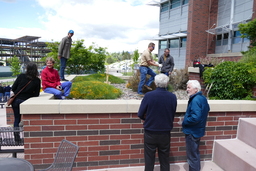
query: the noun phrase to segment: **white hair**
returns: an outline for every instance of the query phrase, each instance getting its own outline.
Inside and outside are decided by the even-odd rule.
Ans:
[[[155,82],[156,86],[162,88],[166,88],[168,86],[169,78],[167,75],[163,74],[159,74],[155,76]]]
[[[201,86],[198,80],[190,80],[187,82],[187,86],[189,83],[193,89],[194,88],[198,90],[198,92],[201,91]]]

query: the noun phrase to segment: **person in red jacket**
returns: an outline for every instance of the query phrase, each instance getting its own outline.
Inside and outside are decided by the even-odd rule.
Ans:
[[[47,93],[54,94],[55,98],[60,99],[64,99],[70,94],[70,90],[72,85],[72,82],[68,81],[63,83],[60,82],[60,78],[57,70],[55,69],[54,68],[54,64],[55,62],[53,58],[52,57],[48,57],[46,60],[46,66],[43,70],[41,74],[42,84],[42,88],[45,93]]]

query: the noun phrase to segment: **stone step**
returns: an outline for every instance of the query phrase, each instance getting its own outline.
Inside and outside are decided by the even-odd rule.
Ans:
[[[249,145],[238,139],[233,139],[229,140],[217,140],[214,142],[213,153],[213,162],[214,162],[220,167],[224,170],[229,171],[255,171],[256,169],[256,149]]]
[[[238,139],[255,148],[256,148],[256,138],[254,130],[255,132],[256,130],[256,118],[241,118],[239,121],[237,137]]]
[[[213,162],[211,161],[201,161],[201,171],[225,171],[222,169]],[[110,168],[94,170],[89,170],[92,171],[144,171],[144,166],[139,166],[137,167],[132,167],[114,168]],[[188,164],[186,163],[177,163],[173,164],[170,164],[170,171],[188,171]],[[155,165],[155,167],[154,171],[160,171],[160,167],[159,165]]]

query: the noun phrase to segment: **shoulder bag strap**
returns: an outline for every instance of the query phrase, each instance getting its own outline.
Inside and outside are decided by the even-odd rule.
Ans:
[[[14,98],[16,98],[16,97],[28,84],[33,80],[30,80],[18,93],[14,95]]]

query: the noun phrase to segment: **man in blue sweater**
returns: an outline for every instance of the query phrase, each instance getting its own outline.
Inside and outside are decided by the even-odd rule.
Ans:
[[[199,150],[200,138],[205,135],[206,120],[207,122],[208,113],[210,110],[209,104],[208,103],[206,97],[202,95],[200,83],[196,80],[189,80],[187,83],[187,92],[190,98],[189,99],[187,108],[182,125],[184,135],[185,133],[186,147],[187,159],[189,166],[189,171],[200,171],[201,166],[200,165],[200,155]]]
[[[155,82],[157,89],[146,94],[145,95],[141,103],[138,113],[138,117],[144,121],[144,149],[145,167],[145,171],[153,171],[154,169],[155,157],[156,149],[158,149],[158,153],[160,165],[160,171],[169,171],[170,169],[169,159],[170,147],[170,132],[173,127],[174,116],[176,111],[177,104],[177,100],[176,96],[172,93],[167,91],[166,88],[169,81],[169,77],[164,74],[160,74],[155,77]]]

